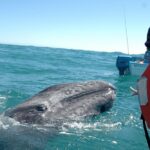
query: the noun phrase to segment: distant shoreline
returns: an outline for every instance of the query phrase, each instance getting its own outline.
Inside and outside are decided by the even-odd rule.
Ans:
[[[6,45],[10,46],[14,46],[29,47],[33,47],[44,48],[59,49],[64,49],[74,51],[84,51],[93,52],[97,52],[104,53],[102,52],[107,53],[118,53],[118,55],[125,55],[123,54],[127,55],[127,53],[124,53],[120,51],[109,51],[99,50],[95,50],[81,49],[68,48],[56,47],[44,46],[40,45],[42,46],[38,45],[26,44],[20,44],[6,43],[0,43],[0,45],[5,45],[6,47]],[[138,54],[136,55],[140,55],[142,54]]]

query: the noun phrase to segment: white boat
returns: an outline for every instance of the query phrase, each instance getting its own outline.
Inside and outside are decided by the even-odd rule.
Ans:
[[[148,63],[144,63],[143,58],[137,57],[133,57],[129,55],[125,55],[127,56],[118,56],[116,61],[116,65],[119,71],[119,75],[128,75],[141,76],[143,72],[144,72],[148,65]]]
[[[119,75],[124,75],[128,74],[135,75],[140,77],[143,74],[147,67],[150,63],[150,29],[149,27],[147,34],[147,41],[145,42],[146,50],[146,51],[143,58],[136,57],[132,57],[131,55],[118,56],[116,61],[116,65],[119,71]],[[129,55],[129,48],[128,41],[127,30],[126,23],[125,21],[126,37],[127,41],[128,53]]]

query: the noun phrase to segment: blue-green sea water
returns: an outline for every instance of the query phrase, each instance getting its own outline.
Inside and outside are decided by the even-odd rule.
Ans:
[[[115,63],[117,56],[121,53],[113,52],[98,52],[75,50],[71,50],[55,48],[26,46],[8,45],[1,44],[0,47],[0,112],[2,112],[9,108],[17,105],[47,87],[56,84],[92,80],[104,80],[110,82],[116,86],[117,90],[117,95],[112,108],[108,111],[90,120],[83,121],[69,122],[64,124],[58,132],[54,128],[42,129],[35,126],[27,127],[19,127],[19,125],[11,120],[7,120],[1,116],[0,119],[0,150],[144,150],[148,149],[143,130],[142,123],[140,119],[140,112],[138,100],[136,96],[132,96],[129,87],[131,86],[135,86],[137,78],[129,75],[120,77],[116,68]]]

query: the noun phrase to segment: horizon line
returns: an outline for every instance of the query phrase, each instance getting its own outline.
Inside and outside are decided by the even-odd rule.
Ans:
[[[21,46],[28,47],[26,46],[33,47],[46,48],[59,49],[74,50],[75,52],[75,50],[79,51],[83,51],[96,52],[103,52],[110,53],[108,52],[117,53],[121,53],[127,55],[133,55],[135,54],[130,54],[123,52],[122,52],[118,50],[117,52],[117,50],[111,51],[113,50],[108,51],[110,50],[103,50],[91,49],[87,49],[73,48],[62,47],[48,46],[44,45],[40,45],[36,44],[38,45],[34,44],[36,45],[32,44],[18,43],[8,43],[2,42],[4,43],[0,42],[0,45],[4,45],[17,46]],[[136,55],[140,54],[139,55],[144,53],[139,53]]]

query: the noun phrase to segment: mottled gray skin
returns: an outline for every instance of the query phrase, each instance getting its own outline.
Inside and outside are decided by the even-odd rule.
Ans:
[[[99,114],[102,112],[107,110],[112,107],[113,101],[115,97],[115,88],[109,83],[102,81],[87,81],[89,82],[73,83],[64,84],[56,85],[52,86],[40,92],[25,102],[19,105],[12,109],[8,109],[3,115],[8,116],[22,123],[35,124],[42,124],[50,122],[62,121],[70,119],[71,120],[75,119],[79,117],[83,117],[95,115]]]

